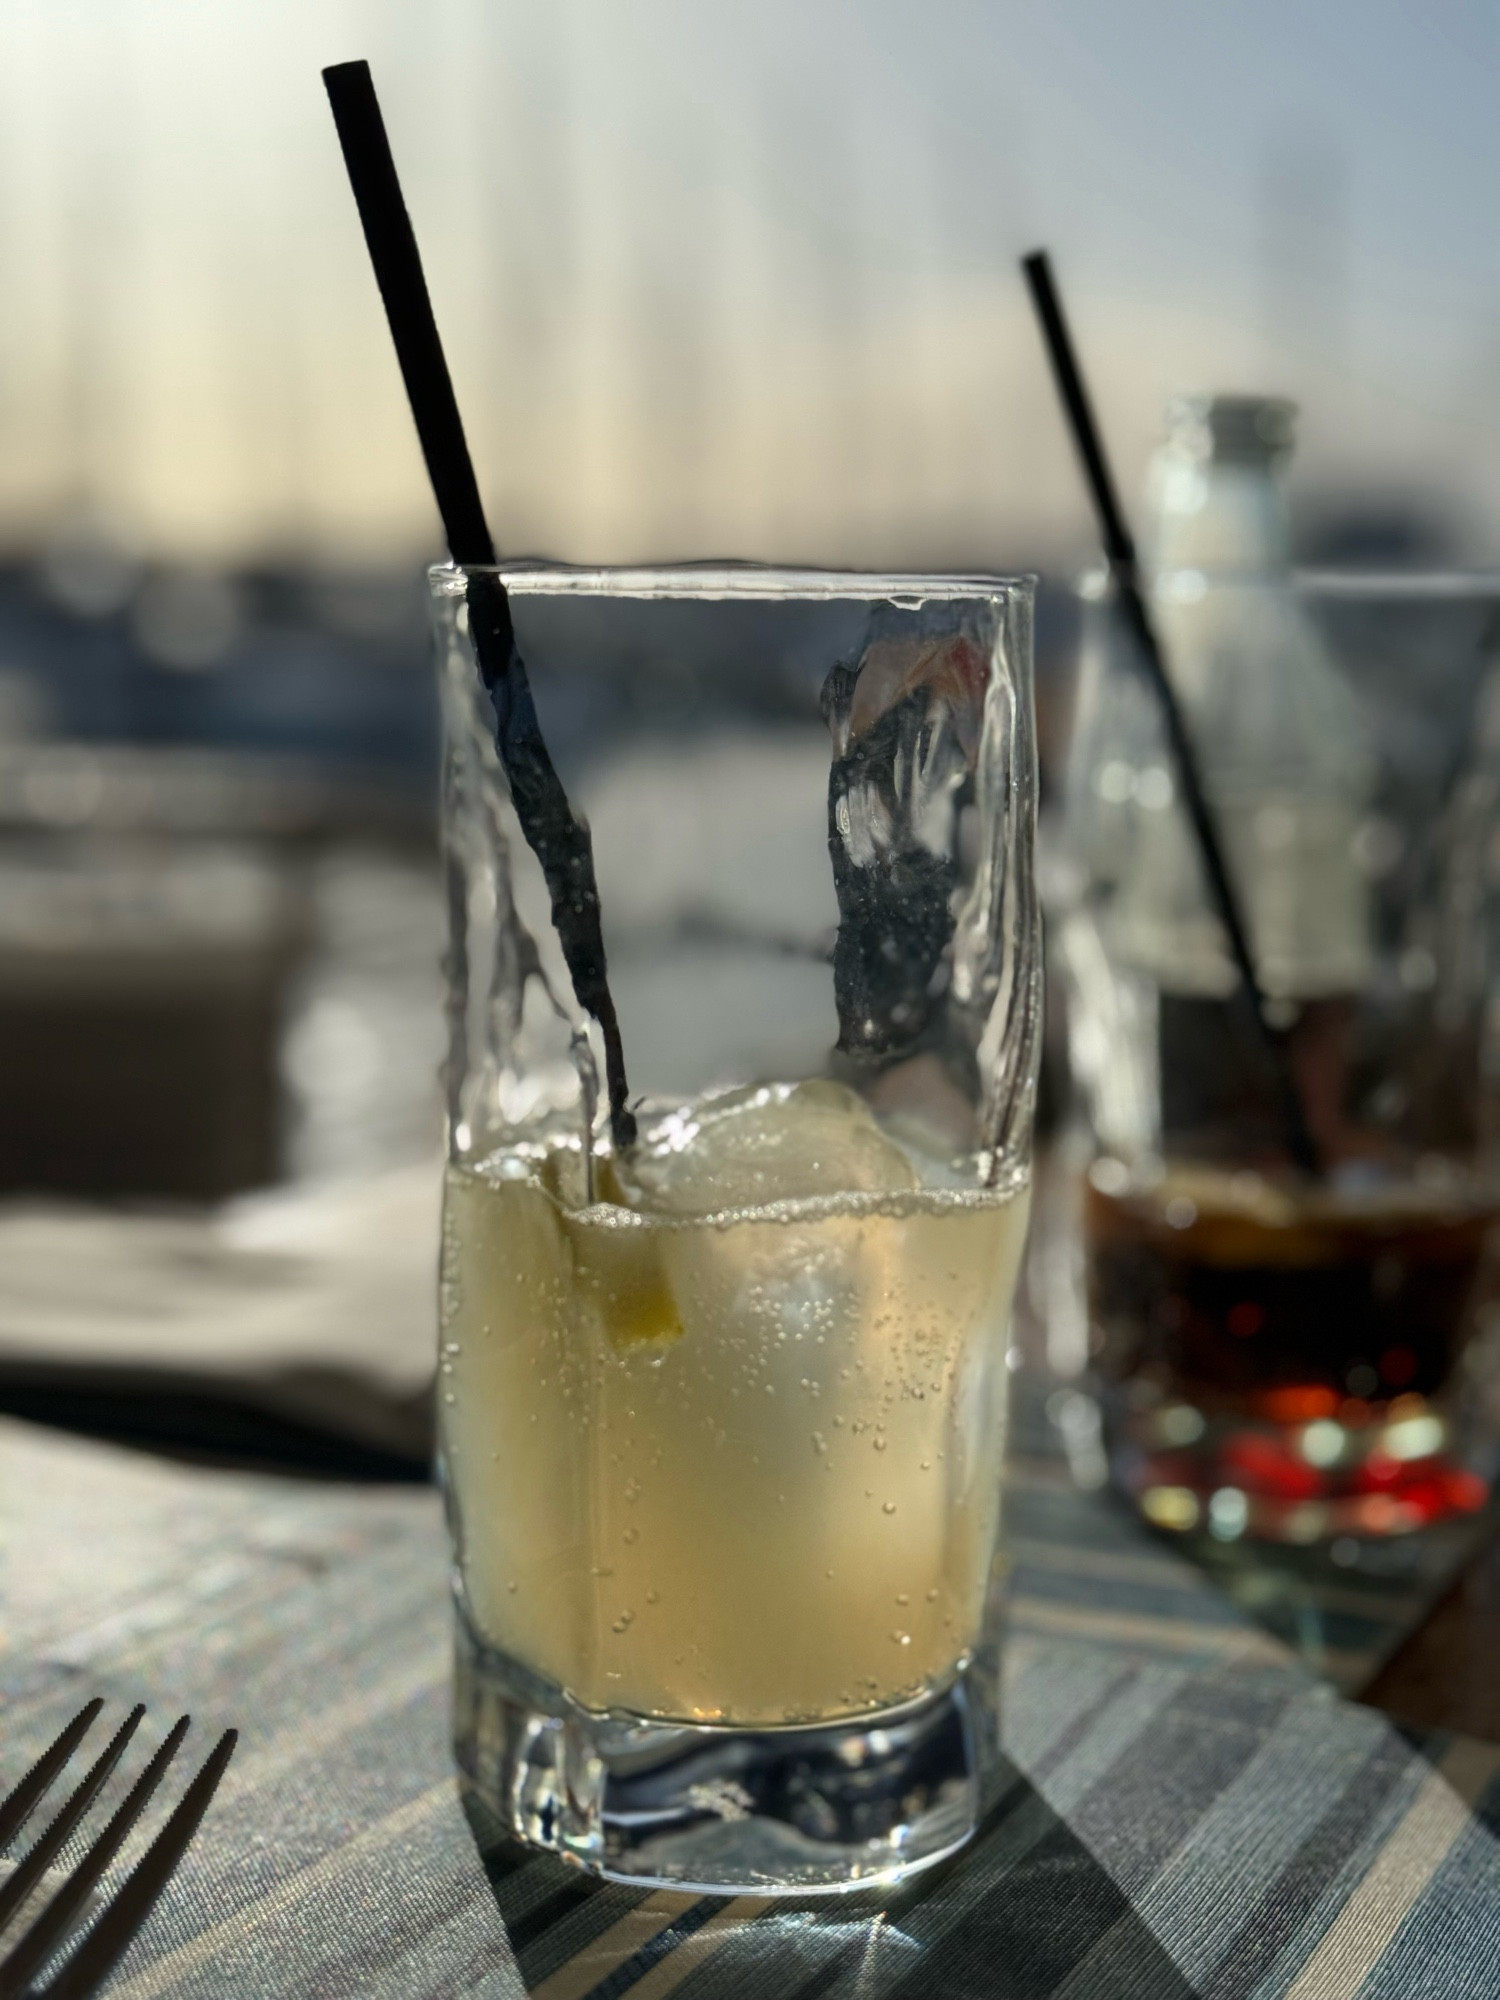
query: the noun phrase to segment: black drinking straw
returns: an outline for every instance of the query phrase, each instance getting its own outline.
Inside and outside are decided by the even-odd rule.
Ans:
[[[621,1038],[607,974],[599,900],[589,829],[573,812],[542,737],[526,670],[516,644],[507,592],[493,570],[494,550],[412,230],[368,64],[357,60],[323,69],[324,81],[421,446],[453,562],[466,570],[470,632],[481,674],[495,708],[497,745],[522,831],[541,865],[550,895],[552,916],[578,1002],[599,1024],[603,1036],[612,1136],[621,1151],[636,1138],[636,1122],[629,1108]]]
[[[1089,486],[1117,598],[1164,716],[1185,804],[1215,905],[1275,1075],[1288,1147],[1297,1165],[1314,1176],[1322,1170],[1318,1151],[1309,1128],[1284,1040],[1268,1017],[1266,998],[1256,971],[1249,935],[1201,780],[1186,721],[1165,668],[1161,647],[1140,586],[1136,550],[1116,493],[1045,251],[1035,251],[1021,260],[1056,381]]]

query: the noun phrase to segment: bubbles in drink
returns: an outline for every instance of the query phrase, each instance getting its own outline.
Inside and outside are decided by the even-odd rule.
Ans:
[[[1002,1349],[1027,1210],[1025,1189],[991,1195],[921,1186],[916,1168],[849,1091],[820,1084],[735,1094],[649,1124],[627,1164],[600,1159],[594,1207],[565,1199],[566,1177],[536,1145],[448,1174],[444,1340],[455,1345],[456,1406],[444,1411],[445,1454],[460,1534],[468,1610],[484,1638],[584,1701],[677,1719],[780,1723],[898,1699],[946,1678],[980,1630],[998,1500],[999,1450],[965,1451],[961,1480],[930,1478],[951,1434],[999,1436],[1004,1407],[961,1408],[958,1385],[982,1379],[1003,1397]],[[820,1394],[819,1428],[788,1422],[789,1400]],[[874,1462],[846,1448],[857,1437],[881,1452],[879,1489],[867,1486]],[[812,1341],[823,1341],[817,1381],[806,1373]]]

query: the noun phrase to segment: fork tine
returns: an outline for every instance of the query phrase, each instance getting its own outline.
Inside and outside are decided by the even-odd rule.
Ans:
[[[96,1885],[154,1793],[187,1733],[190,1719],[184,1715],[173,1728],[66,1882],[58,1889],[0,1966],[0,2000],[9,2000],[22,1992],[28,1980],[45,1962]]]
[[[171,1815],[85,1940],[44,1988],[33,1990],[36,2000],[88,2000],[105,1980],[145,1920],[176,1869],[193,1838],[238,1743],[236,1730],[226,1730]]]
[[[31,1893],[78,1823],[109,1776],[145,1714],[144,1706],[136,1705],[47,1828],[35,1842],[0,1890],[0,1929],[5,1924]]]
[[[8,1846],[69,1760],[103,1708],[102,1698],[94,1698],[73,1718],[0,1805],[0,1851]]]

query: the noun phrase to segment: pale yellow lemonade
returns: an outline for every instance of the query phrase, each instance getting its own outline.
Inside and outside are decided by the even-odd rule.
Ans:
[[[700,1722],[783,1725],[876,1708],[945,1682],[979,1635],[998,1518],[1007,1323],[1029,1206],[1024,1177],[996,1193],[934,1183],[951,1178],[887,1134],[853,1092],[823,1082],[723,1093],[649,1124],[624,1161],[597,1158],[589,1202],[580,1145],[562,1135],[514,1145],[479,1164],[450,1167],[445,1199],[441,1405],[447,1475],[457,1515],[467,1612],[480,1638],[564,1688],[583,1705]]]

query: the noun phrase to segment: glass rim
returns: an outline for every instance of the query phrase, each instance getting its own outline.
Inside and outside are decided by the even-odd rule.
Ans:
[[[1464,570],[1449,568],[1408,568],[1377,566],[1365,568],[1295,567],[1292,574],[1299,589],[1321,596],[1440,601],[1444,599],[1490,597],[1500,598],[1500,570]]]
[[[914,605],[939,600],[970,599],[1013,603],[1033,599],[1038,581],[1035,574],[934,573],[827,569],[727,561],[610,567],[520,560],[481,565],[434,564],[426,573],[434,594],[456,595],[468,575],[498,576],[509,591],[523,596],[587,597],[698,601],[867,601]]]
[[[1500,569],[1407,568],[1391,565],[1359,567],[1294,566],[1289,573],[1294,586],[1306,595],[1336,599],[1433,602],[1500,597]],[[1074,576],[1069,594],[1088,602],[1098,601],[1106,594],[1110,575],[1108,567],[1101,559]],[[1201,567],[1204,578],[1235,585],[1258,580],[1260,572],[1211,570],[1197,565],[1179,565],[1179,573]]]

